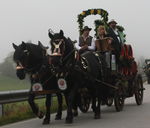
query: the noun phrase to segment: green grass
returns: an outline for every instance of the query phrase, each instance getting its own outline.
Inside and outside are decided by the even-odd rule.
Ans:
[[[29,80],[21,80],[17,78],[15,79],[16,78],[12,78],[2,75],[0,75],[0,91],[16,90],[27,89],[31,88],[30,87],[30,83]]]
[[[33,113],[28,103],[26,102],[19,102],[17,103],[13,103],[4,105],[4,116],[0,118],[0,126],[5,125],[7,124],[16,122],[24,120],[29,119],[36,117]],[[43,112],[45,112],[45,99],[39,99],[41,100],[36,100],[36,103]],[[54,96],[51,108],[51,113],[53,113],[57,111],[58,104],[57,102],[57,98],[55,97]],[[66,105],[65,107],[65,103],[63,103],[63,109],[65,109]]]

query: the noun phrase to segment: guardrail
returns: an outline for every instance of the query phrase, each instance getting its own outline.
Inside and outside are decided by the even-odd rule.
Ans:
[[[28,99],[29,91],[30,90],[18,90],[16,91],[6,91],[0,92],[0,104],[4,104],[16,102],[22,101],[26,101]],[[44,98],[44,96],[37,96],[36,98],[40,99],[38,98]]]
[[[4,91],[0,92],[0,116],[3,116],[3,105],[6,104],[15,102],[26,101],[28,100],[29,90],[18,90],[16,91]],[[46,97],[43,95],[39,95],[41,96],[37,96],[34,98],[39,99]]]

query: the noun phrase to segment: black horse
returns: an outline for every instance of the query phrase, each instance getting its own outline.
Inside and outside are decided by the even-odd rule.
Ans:
[[[35,103],[34,100],[36,95],[33,91],[32,85],[37,82],[42,84],[43,90],[58,90],[56,81],[56,77],[52,75],[52,74],[49,68],[49,58],[46,54],[46,47],[44,47],[39,41],[38,45],[36,45],[31,43],[27,43],[21,42],[23,43],[18,46],[14,44],[13,45],[13,46],[15,50],[13,58],[15,62],[17,65],[16,69],[16,73],[19,78],[21,80],[25,78],[26,73],[29,74],[31,83],[31,89],[29,95],[28,101],[35,115],[36,115],[40,118],[44,117],[43,112],[40,111],[38,107]],[[51,98],[51,94],[46,93],[46,114],[44,119],[43,124],[49,124],[50,122],[50,114]],[[56,93],[58,100],[58,109],[55,120],[56,119],[57,120],[61,119],[62,113],[62,96],[60,92],[56,92]]]
[[[90,94],[93,100],[93,107],[95,114],[94,118],[99,120],[101,111],[100,112],[101,96],[101,86],[99,86],[99,82],[98,84],[95,79],[97,79],[101,80],[102,76],[102,65],[101,61],[102,61],[101,57],[97,58],[97,55],[92,52],[87,52],[81,55],[80,59],[76,59],[79,58],[75,56],[77,56],[76,51],[72,42],[64,36],[64,34],[62,30],[61,29],[59,33],[52,34],[49,32],[50,41],[52,54],[51,55],[51,63],[53,66],[53,70],[58,80],[62,79],[67,82],[65,82],[65,89],[63,89],[67,105],[67,112],[66,123],[72,123],[73,121],[73,116],[72,109],[74,105],[77,93],[80,88],[87,87],[90,92]]]

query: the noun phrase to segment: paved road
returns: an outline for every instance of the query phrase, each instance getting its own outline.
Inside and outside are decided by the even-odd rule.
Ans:
[[[68,125],[64,123],[65,121],[65,113],[64,111],[63,119],[59,121],[55,121],[54,119],[54,115],[52,115],[51,125],[42,125],[42,120],[37,119],[33,119],[17,123],[6,126],[0,127],[1,128],[70,128],[68,127],[75,128],[150,128],[150,85],[146,85],[145,83],[145,88],[146,88],[145,92],[143,105],[139,106],[136,105],[134,97],[132,98],[126,99],[124,110],[121,112],[116,112],[114,106],[111,107],[107,107],[103,106],[102,109],[102,118],[98,120],[94,120],[93,117],[93,113],[91,112],[85,113],[87,114],[80,113],[79,117],[75,118],[74,122],[72,125]]]

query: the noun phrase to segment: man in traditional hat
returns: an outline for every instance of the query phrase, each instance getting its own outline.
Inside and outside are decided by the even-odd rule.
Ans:
[[[80,55],[81,54],[85,52],[86,51],[94,51],[95,49],[95,42],[92,36],[89,35],[89,34],[92,29],[87,26],[85,26],[82,31],[82,34],[79,38],[76,44],[75,45],[76,49],[79,50]]]
[[[117,22],[115,20],[111,20],[108,24],[109,24],[108,35],[113,38],[112,45],[112,47],[116,50],[114,51],[118,54],[120,54],[122,42],[118,32],[117,27],[116,28]]]

